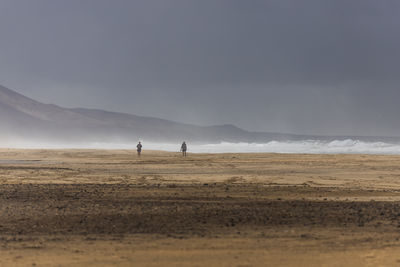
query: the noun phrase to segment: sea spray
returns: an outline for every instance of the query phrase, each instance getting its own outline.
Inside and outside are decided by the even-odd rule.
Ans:
[[[250,143],[242,142],[238,143],[222,142],[215,144],[195,144],[188,142],[188,151],[194,153],[285,153],[338,154],[400,154],[400,143],[376,142],[371,142],[349,139],[335,140],[331,141],[315,140],[287,141],[273,141],[262,143]],[[17,143],[0,144],[4,148],[34,148],[41,149],[45,148],[54,149],[68,149],[72,148],[83,149],[135,149],[136,143],[96,143],[74,144],[62,144],[40,143],[36,142],[34,143],[21,142]],[[150,150],[175,151],[179,151],[180,147],[180,143],[157,143],[143,140],[143,151]]]

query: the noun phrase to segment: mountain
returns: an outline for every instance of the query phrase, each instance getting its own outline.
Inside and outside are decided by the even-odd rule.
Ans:
[[[184,140],[202,143],[217,143],[222,141],[231,142],[266,142],[274,140],[303,140],[307,139],[328,140],[351,138],[355,139],[382,140],[374,137],[328,137],[299,135],[276,133],[250,132],[231,125],[202,126],[187,124],[156,118],[139,116],[123,113],[111,112],[102,110],[79,108],[65,108],[51,104],[44,104],[22,95],[5,87],[0,86],[0,140],[11,142],[15,140],[34,141],[45,143],[66,143],[111,142],[130,143],[142,140],[157,142],[180,142]],[[398,137],[388,141],[399,141]]]
[[[195,142],[217,142],[224,141],[239,142],[254,141],[258,139],[268,139],[273,138],[275,134],[253,133],[243,130],[232,125],[200,126],[180,123],[162,119],[92,109],[78,108],[70,109],[51,104],[44,104],[22,95],[3,86],[0,86],[0,117],[1,129],[0,138],[10,141],[14,139],[47,142],[77,142],[81,143],[90,142],[135,142],[140,139],[162,142],[171,141],[176,142],[184,140]]]

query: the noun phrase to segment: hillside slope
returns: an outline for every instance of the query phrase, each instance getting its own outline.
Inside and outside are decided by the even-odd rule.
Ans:
[[[91,141],[99,141],[104,142],[119,141],[123,142],[144,139],[151,141],[179,141],[183,140],[203,142],[238,141],[251,141],[259,138],[258,134],[251,133],[231,125],[201,126],[180,123],[157,118],[138,116],[129,114],[82,108],[70,109],[51,104],[44,104],[24,96],[0,85],[0,122],[2,126],[2,132],[0,136],[7,137],[11,136],[15,137],[57,141],[59,140],[84,142]],[[263,138],[267,138],[268,134],[262,133]]]

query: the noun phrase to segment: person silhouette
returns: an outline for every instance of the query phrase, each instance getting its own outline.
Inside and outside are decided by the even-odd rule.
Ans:
[[[187,146],[185,142],[186,141],[184,141],[181,146],[182,156],[185,157],[186,157]]]
[[[141,156],[142,146],[141,142],[140,141],[137,145],[137,152],[139,158]]]

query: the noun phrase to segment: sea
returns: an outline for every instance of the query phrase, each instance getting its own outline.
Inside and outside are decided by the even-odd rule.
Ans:
[[[209,144],[201,143],[193,143],[187,142],[188,146],[188,152],[197,153],[294,153],[317,154],[382,154],[395,155],[400,154],[400,142],[369,141],[365,141],[354,139],[344,139],[340,140],[307,140],[285,141],[271,141],[263,143],[251,143],[241,142],[237,143],[227,142],[222,142]],[[71,149],[75,148],[80,149],[135,149],[137,143],[99,143],[99,142],[79,144],[53,144],[36,142],[34,143],[18,143],[0,144],[4,148],[53,149]],[[174,151],[178,152],[180,148],[181,143],[164,143],[146,142],[146,140],[142,140],[143,147],[143,151],[150,150]]]

